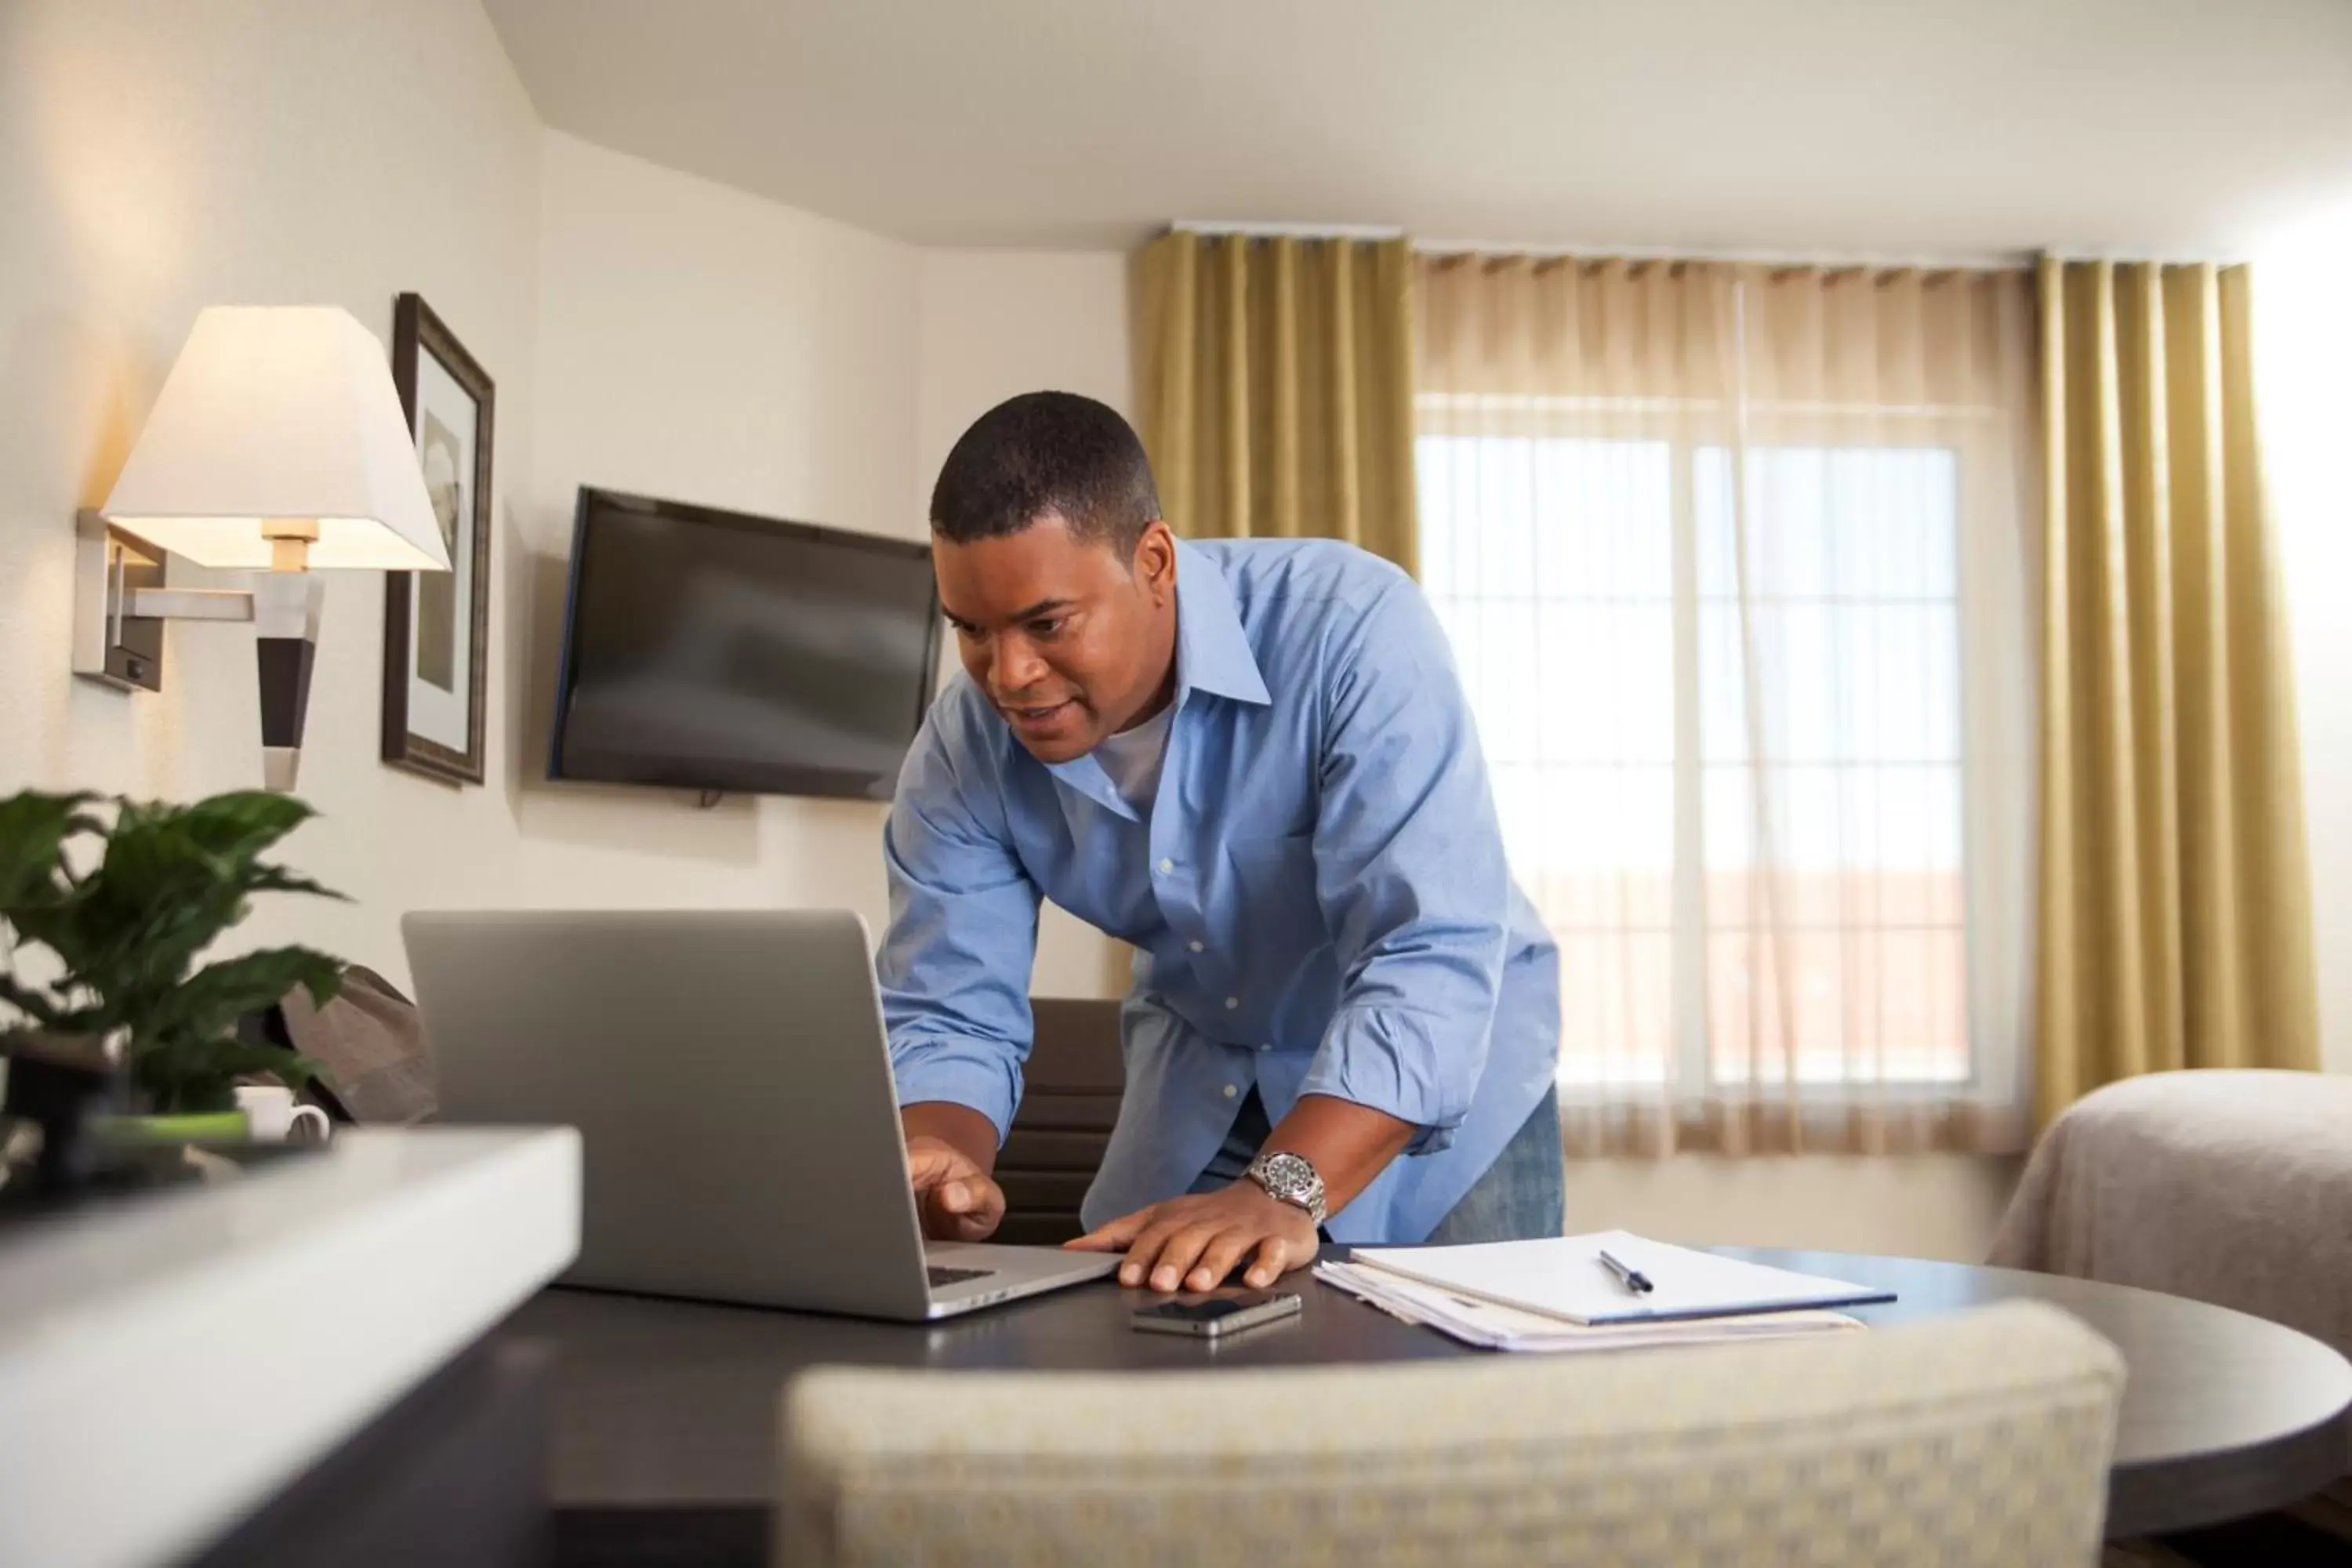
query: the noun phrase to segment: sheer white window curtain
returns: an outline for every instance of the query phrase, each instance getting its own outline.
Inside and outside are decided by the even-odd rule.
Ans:
[[[2032,812],[2032,581],[2037,487],[2031,465],[2031,279],[2024,274],[1469,256],[1418,259],[1416,436],[1423,577],[1454,640],[1487,752],[1514,867],[1561,944],[1562,1103],[1571,1151],[2021,1149],[2028,1137]]]

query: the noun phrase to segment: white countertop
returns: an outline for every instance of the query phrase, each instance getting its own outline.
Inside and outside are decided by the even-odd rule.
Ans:
[[[225,1184],[147,1194],[0,1234],[0,1563],[58,1568],[127,1568],[176,1559],[217,1536],[456,1355],[572,1260],[580,1237],[580,1142],[571,1129],[341,1130],[331,1150]]]

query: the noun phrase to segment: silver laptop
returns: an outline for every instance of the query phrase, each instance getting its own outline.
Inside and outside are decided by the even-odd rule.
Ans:
[[[908,1321],[938,1319],[1108,1275],[1119,1258],[1041,1247],[924,1242],[907,1179],[904,1147],[867,936],[861,919],[849,911],[411,913],[402,922],[446,1121],[464,1123],[559,1123],[579,1128],[585,1146],[582,1251],[565,1283]]]

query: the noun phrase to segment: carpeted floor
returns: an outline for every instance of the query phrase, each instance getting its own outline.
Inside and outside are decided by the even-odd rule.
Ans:
[[[2109,1545],[2103,1568],[2352,1568],[2352,1478],[2346,1479],[2329,1491],[2291,1509],[2209,1529],[2148,1541]]]

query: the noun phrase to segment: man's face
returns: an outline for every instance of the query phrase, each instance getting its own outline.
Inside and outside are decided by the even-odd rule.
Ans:
[[[1114,544],[1076,538],[1059,514],[1046,513],[1016,534],[961,544],[933,536],[932,550],[942,607],[957,634],[961,656],[970,676],[1031,752],[1048,764],[1074,760],[1142,715],[1170,679],[1173,658],[1175,565],[1172,537],[1163,523],[1154,521],[1139,542],[1132,562],[1123,562]]]

